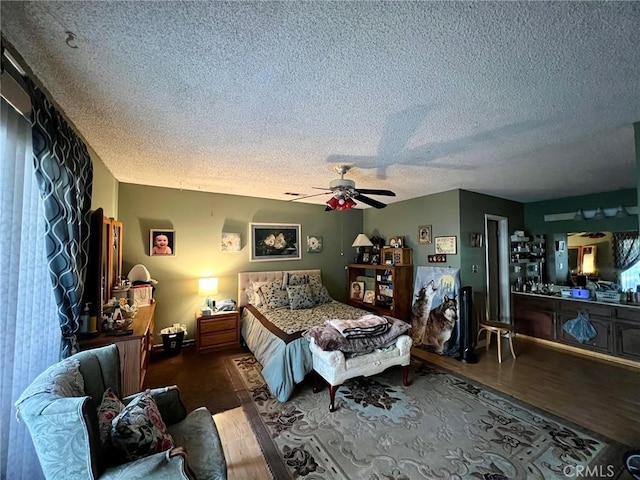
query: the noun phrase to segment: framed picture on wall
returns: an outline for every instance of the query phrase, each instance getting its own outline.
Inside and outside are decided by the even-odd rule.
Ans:
[[[175,239],[175,230],[155,229],[150,229],[150,256],[175,256],[176,252]]]
[[[419,244],[431,244],[432,242],[432,226],[430,225],[422,225],[418,227],[418,236]]]
[[[274,224],[250,223],[251,235],[251,262],[264,261],[298,260],[301,259],[300,239],[300,224]]]
[[[441,237],[435,237],[435,254],[457,254],[457,240],[456,236],[445,236]]]
[[[323,236],[314,235],[312,236],[307,236],[307,253],[318,253],[322,252],[323,246]]]

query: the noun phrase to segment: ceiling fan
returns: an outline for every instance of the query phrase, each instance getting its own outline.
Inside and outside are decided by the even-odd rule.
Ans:
[[[353,209],[357,205],[356,200],[378,209],[386,207],[386,204],[364,195],[374,195],[395,196],[395,193],[389,190],[375,189],[362,189],[356,188],[354,181],[343,177],[352,167],[351,165],[339,165],[335,167],[336,172],[340,174],[340,178],[332,180],[329,184],[329,188],[318,187],[314,187],[332,192],[332,197],[327,201],[325,211],[329,211],[336,210],[341,211]],[[321,194],[300,197],[299,199],[320,195]]]

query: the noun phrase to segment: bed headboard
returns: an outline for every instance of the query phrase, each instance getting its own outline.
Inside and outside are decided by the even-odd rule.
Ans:
[[[310,275],[311,274],[321,275],[321,269],[312,269],[310,270],[295,270],[252,272],[242,272],[238,273],[238,303],[239,307],[247,306],[248,302],[246,292],[247,286],[251,284],[251,282],[272,281],[281,280],[284,272],[293,272]]]

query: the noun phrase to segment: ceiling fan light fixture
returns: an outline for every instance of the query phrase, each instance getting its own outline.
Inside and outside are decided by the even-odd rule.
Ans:
[[[338,200],[335,196],[332,196],[326,203],[326,205],[332,209],[335,210],[338,206],[339,205]]]
[[[354,201],[349,197],[341,197],[338,201],[338,205],[337,210],[342,211],[350,210],[354,208],[356,206],[356,202]]]

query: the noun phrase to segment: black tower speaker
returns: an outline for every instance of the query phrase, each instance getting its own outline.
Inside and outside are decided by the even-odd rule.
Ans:
[[[473,292],[470,286],[461,287],[461,314],[460,318],[461,332],[461,353],[458,359],[466,363],[477,363],[477,358],[475,354],[475,338],[473,334]]]

